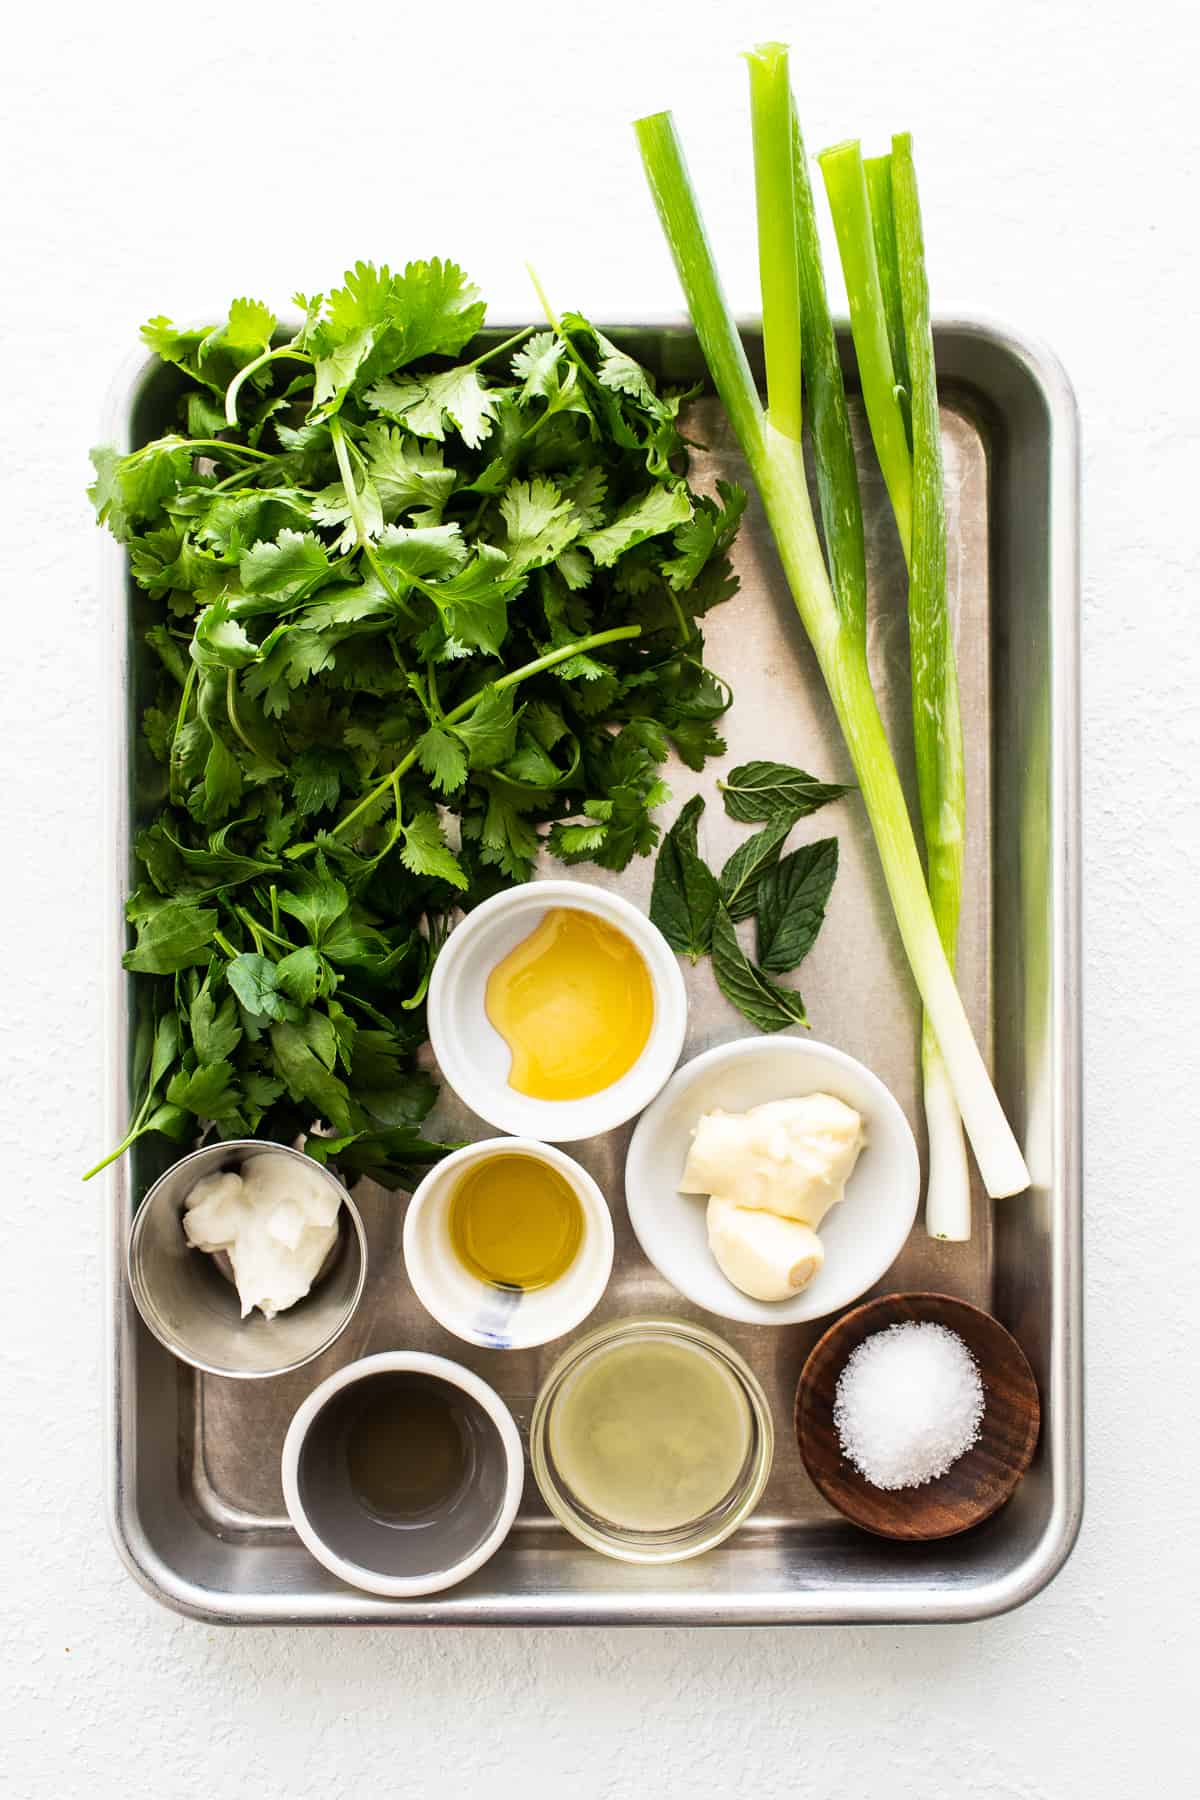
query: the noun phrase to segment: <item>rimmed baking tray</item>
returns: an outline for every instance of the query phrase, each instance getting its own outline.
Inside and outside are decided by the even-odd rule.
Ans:
[[[197,1375],[171,1358],[142,1327],[124,1283],[124,1244],[131,1210],[171,1148],[145,1142],[108,1174],[108,1504],[115,1542],[130,1571],[156,1598],[194,1618],[227,1623],[661,1624],[930,1622],[982,1618],[1024,1603],[1048,1583],[1071,1551],[1082,1509],[1077,423],[1071,388],[1052,356],[992,324],[950,320],[935,327],[947,470],[951,579],[968,750],[969,844],[960,962],[963,995],[1034,1176],[1029,1192],[989,1207],[977,1191],[971,1244],[934,1245],[919,1225],[880,1289],[935,1288],[988,1307],[1019,1336],[1040,1381],[1045,1426],[1035,1465],[1012,1502],[980,1530],[928,1547],[892,1544],[860,1534],[824,1504],[805,1476],[789,1425],[797,1373],[822,1324],[774,1331],[709,1320],[748,1356],[771,1396],[779,1445],[765,1500],[736,1538],[698,1561],[658,1569],[618,1565],[585,1550],[551,1521],[531,1484],[507,1546],[465,1585],[422,1601],[390,1602],[345,1588],[307,1556],[285,1519],[277,1466],[285,1428],[296,1405],[333,1367],[369,1351],[404,1346],[438,1349],[484,1372],[526,1428],[539,1381],[562,1344],[526,1353],[474,1351],[446,1335],[421,1310],[405,1280],[400,1245],[405,1199],[363,1183],[358,1190],[371,1247],[368,1289],[356,1320],[326,1356],[293,1376],[253,1384]],[[796,836],[839,834],[842,862],[825,932],[802,974],[814,1031],[863,1059],[889,1084],[920,1131],[916,1006],[865,821],[853,798],[801,824]],[[735,689],[727,763],[765,755],[799,763],[827,779],[848,779],[848,762],[761,517],[752,503],[736,552],[741,591],[706,620],[707,660]],[[128,1116],[130,982],[121,971],[122,909],[137,818],[135,754],[143,677],[131,611],[141,600],[114,545],[105,550],[107,629],[111,637],[110,1132],[116,1142]],[[907,652],[902,566],[887,507],[859,419],[871,584],[873,669],[903,768],[906,764]],[[613,1204],[619,1250],[611,1288],[591,1321],[648,1309],[698,1317],[644,1262],[625,1218],[621,1174],[627,1131],[577,1148]],[[172,373],[143,360],[118,385],[106,436],[126,448],[164,429],[176,390]],[[706,377],[690,327],[645,324],[607,328],[670,382],[689,385]],[[718,403],[706,392],[690,406],[697,484],[746,473]],[[692,1012],[686,1056],[745,1032],[702,968],[688,974]],[[713,762],[701,775],[671,771],[676,800],[704,791],[709,856],[719,858],[744,831],[722,817]],[[609,880],[640,904],[649,897],[649,861]],[[435,1123],[468,1137],[485,1129],[446,1099]]]

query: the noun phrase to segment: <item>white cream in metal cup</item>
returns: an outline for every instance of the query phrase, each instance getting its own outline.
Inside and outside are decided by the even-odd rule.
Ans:
[[[330,1172],[299,1151],[267,1141],[244,1139],[208,1144],[173,1164],[150,1189],[132,1221],[127,1246],[127,1271],[132,1296],[145,1323],[157,1339],[179,1359],[204,1372],[234,1378],[263,1378],[294,1371],[333,1344],[352,1318],[363,1292],[367,1263],[366,1237],[359,1211],[340,1182]],[[212,1255],[188,1245],[182,1220],[188,1197],[200,1179],[225,1171],[236,1171],[255,1157],[267,1153],[294,1158],[309,1178],[315,1172],[330,1185],[340,1201],[338,1240],[328,1264],[305,1297],[270,1320],[255,1310],[243,1319],[237,1292]]]
[[[435,1320],[464,1341],[491,1349],[519,1349],[542,1345],[574,1329],[593,1311],[609,1282],[614,1256],[614,1233],[608,1205],[598,1185],[580,1164],[557,1148],[531,1139],[499,1137],[469,1145],[449,1155],[426,1175],[410,1200],[404,1227],[404,1260],[415,1294]],[[557,1279],[540,1288],[520,1289],[495,1286],[480,1279],[463,1265],[450,1239],[449,1218],[455,1192],[470,1167],[497,1155],[524,1156],[544,1163],[564,1177],[576,1196],[582,1215],[581,1240],[573,1260]]]
[[[666,1083],[682,1052],[687,1026],[687,991],[676,956],[657,927],[630,902],[600,886],[567,880],[534,882],[496,895],[471,911],[453,930],[435,962],[428,995],[428,1028],[432,1047],[445,1080],[477,1115],[500,1130],[551,1143],[572,1142],[599,1135],[622,1124],[642,1111]],[[509,1084],[512,1050],[488,1017],[485,991],[493,969],[535,930],[547,911],[574,908],[591,914],[625,934],[645,961],[653,992],[654,1016],[648,1041],[627,1074],[593,1094],[570,1100],[545,1100],[521,1093]]]
[[[515,1519],[524,1487],[524,1458],[519,1431],[507,1406],[481,1377],[452,1361],[427,1353],[400,1351],[374,1354],[336,1372],[319,1385],[294,1414],[284,1442],[280,1474],[290,1522],[313,1557],[341,1580],[375,1595],[404,1599],[439,1592],[468,1578],[500,1548]],[[464,1444],[464,1474],[453,1492],[429,1513],[400,1525],[380,1519],[353,1493],[345,1451],[356,1390],[365,1383],[398,1375],[445,1390],[454,1403]]]

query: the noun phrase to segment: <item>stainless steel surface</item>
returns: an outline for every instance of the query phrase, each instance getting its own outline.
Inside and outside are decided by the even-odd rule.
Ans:
[[[366,1238],[359,1211],[341,1183],[328,1171],[287,1146],[234,1140],[209,1144],[180,1159],[157,1180],[138,1209],[129,1231],[127,1270],[131,1291],[143,1320],[164,1347],[199,1372],[228,1379],[262,1379],[293,1372],[330,1350],[353,1316],[364,1292],[367,1260]],[[238,1171],[256,1157],[269,1152],[296,1160],[310,1178],[315,1169],[334,1192],[340,1205],[337,1240],[308,1295],[270,1321],[256,1311],[243,1320],[236,1291],[215,1258],[189,1248],[182,1221],[187,1198],[198,1181],[226,1170]]]
[[[262,1384],[198,1377],[172,1361],[141,1325],[123,1282],[122,1249],[132,1202],[160,1170],[152,1143],[109,1174],[111,1458],[108,1495],[116,1544],[137,1579],[165,1603],[208,1621],[510,1624],[935,1621],[985,1617],[1025,1602],[1053,1577],[1073,1546],[1082,1507],[1081,1421],[1077,435],[1072,391],[1050,355],[998,328],[956,321],[936,327],[948,482],[951,585],[957,617],[971,821],[959,970],[969,1014],[990,1047],[1000,1093],[1034,1174],[1028,1193],[987,1207],[977,1191],[971,1244],[931,1244],[919,1225],[880,1288],[946,1291],[992,1310],[1021,1341],[1041,1385],[1044,1428],[1036,1462],[1011,1503],[979,1530],[941,1544],[901,1547],[863,1536],[822,1503],[803,1470],[789,1423],[796,1376],[823,1324],[773,1331],[721,1326],[761,1379],[775,1408],[776,1466],[759,1509],[733,1538],[701,1559],[663,1569],[623,1566],[587,1551],[550,1520],[529,1481],[516,1529],[501,1552],[469,1582],[445,1595],[401,1604],[350,1591],[310,1560],[287,1525],[277,1459],[291,1410],[331,1368],[373,1350],[411,1346],[459,1356],[463,1349],[421,1311],[405,1282],[399,1248],[405,1200],[364,1184],[356,1190],[371,1250],[365,1301],[337,1346],[304,1371]],[[918,1133],[916,1008],[866,824],[852,798],[800,825],[799,836],[839,835],[842,863],[822,940],[802,972],[815,1032],[866,1061],[893,1089]],[[764,754],[798,762],[827,779],[847,779],[848,762],[760,515],[752,503],[737,552],[742,592],[707,619],[708,660],[737,691],[728,723],[729,763]],[[109,551],[113,676],[112,1128],[117,1140],[127,1112],[128,997],[118,964],[124,936],[115,897],[127,881],[139,684],[121,556]],[[903,765],[908,681],[901,559],[872,457],[862,456],[872,595],[872,660]],[[613,1283],[590,1325],[635,1312],[697,1317],[640,1259],[624,1213],[620,1174],[628,1128],[579,1152],[612,1201],[618,1244]],[[534,1396],[562,1344],[535,1351],[460,1356],[498,1388],[526,1432]],[[166,381],[134,368],[114,400],[113,441],[145,436],[162,421]],[[700,481],[745,473],[715,401],[701,398],[690,415]],[[690,329],[664,325],[621,333],[670,379],[688,383],[703,372]],[[692,1014],[686,1057],[744,1031],[702,969],[688,973]],[[723,818],[712,763],[702,775],[673,771],[676,801],[705,792],[707,849],[715,857],[745,831]],[[652,870],[646,861],[619,879],[621,890],[644,906]]]

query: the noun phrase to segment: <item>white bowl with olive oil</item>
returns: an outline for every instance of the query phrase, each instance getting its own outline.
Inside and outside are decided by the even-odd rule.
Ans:
[[[552,1143],[571,1142],[601,1134],[641,1113],[668,1080],[682,1053],[687,1021],[686,991],[678,961],[656,926],[628,901],[597,886],[573,881],[542,881],[500,893],[473,910],[451,933],[435,964],[427,999],[430,1042],[446,1082],[477,1115],[503,1131]]]
[[[433,1168],[413,1193],[404,1222],[405,1265],[417,1299],[443,1327],[465,1341],[491,1349],[518,1349],[542,1345],[576,1328],[595,1308],[611,1276],[615,1238],[609,1208],[598,1185],[578,1163],[556,1147],[530,1139],[501,1137],[462,1147]]]

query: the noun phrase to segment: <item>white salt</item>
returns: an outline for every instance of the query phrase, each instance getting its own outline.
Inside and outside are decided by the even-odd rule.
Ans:
[[[984,1410],[983,1386],[978,1366],[961,1337],[941,1324],[908,1322],[891,1326],[865,1339],[848,1358],[836,1386],[834,1418],[844,1453],[874,1487],[891,1490],[922,1485],[946,1473],[978,1439]]]

